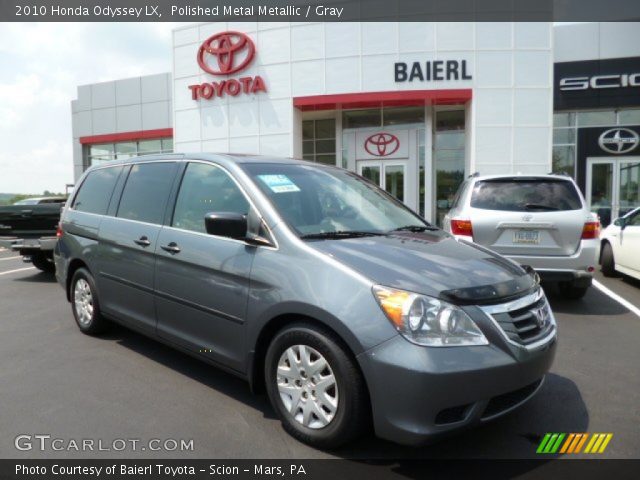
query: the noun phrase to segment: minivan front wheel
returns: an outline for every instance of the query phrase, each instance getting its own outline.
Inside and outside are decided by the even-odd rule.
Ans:
[[[335,448],[356,437],[367,425],[367,399],[363,379],[356,365],[332,333],[307,324],[296,324],[285,328],[276,335],[268,349],[265,361],[265,377],[268,394],[272,405],[281,420],[285,430],[300,441],[319,448]]]
[[[70,287],[70,298],[74,317],[79,328],[84,333],[90,335],[95,335],[103,332],[107,328],[108,324],[107,320],[101,315],[97,292],[92,275],[85,268],[80,268],[74,273]]]

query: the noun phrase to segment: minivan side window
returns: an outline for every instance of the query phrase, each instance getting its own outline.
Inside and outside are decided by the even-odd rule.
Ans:
[[[166,206],[174,178],[176,167],[175,162],[160,162],[158,163],[148,163],[136,164],[132,166],[123,191],[117,213],[117,217],[155,224],[162,224]]]
[[[123,168],[122,166],[103,168],[90,172],[82,183],[71,208],[77,211],[104,215],[107,211],[115,185]]]
[[[214,165],[194,162],[189,164],[184,174],[175,206],[172,224],[173,227],[197,232],[205,233],[204,217],[207,213],[216,212],[222,212],[237,213],[246,215],[249,211],[249,203],[240,189],[224,170]]]

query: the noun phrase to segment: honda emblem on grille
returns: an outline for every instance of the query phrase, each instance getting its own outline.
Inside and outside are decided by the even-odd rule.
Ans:
[[[543,328],[545,326],[546,320],[546,313],[544,307],[540,308],[532,309],[531,312],[534,315],[536,323],[539,328]]]

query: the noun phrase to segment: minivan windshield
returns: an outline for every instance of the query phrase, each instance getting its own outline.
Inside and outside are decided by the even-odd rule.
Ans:
[[[271,201],[284,220],[303,238],[346,238],[354,236],[380,235],[399,230],[420,231],[434,228],[375,185],[349,172],[335,168],[301,164],[271,163],[255,163],[241,165],[262,191]]]
[[[526,211],[530,212],[579,210],[583,207],[579,194],[571,181],[542,178],[499,178],[479,181],[474,186],[471,198],[471,207],[481,209],[504,211]]]

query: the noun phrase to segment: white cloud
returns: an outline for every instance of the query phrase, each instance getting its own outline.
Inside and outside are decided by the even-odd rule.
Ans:
[[[0,192],[40,193],[44,190],[63,191],[65,184],[73,181],[70,101],[76,98],[78,85],[171,71],[171,31],[174,25],[169,23],[9,23],[0,26]]]

